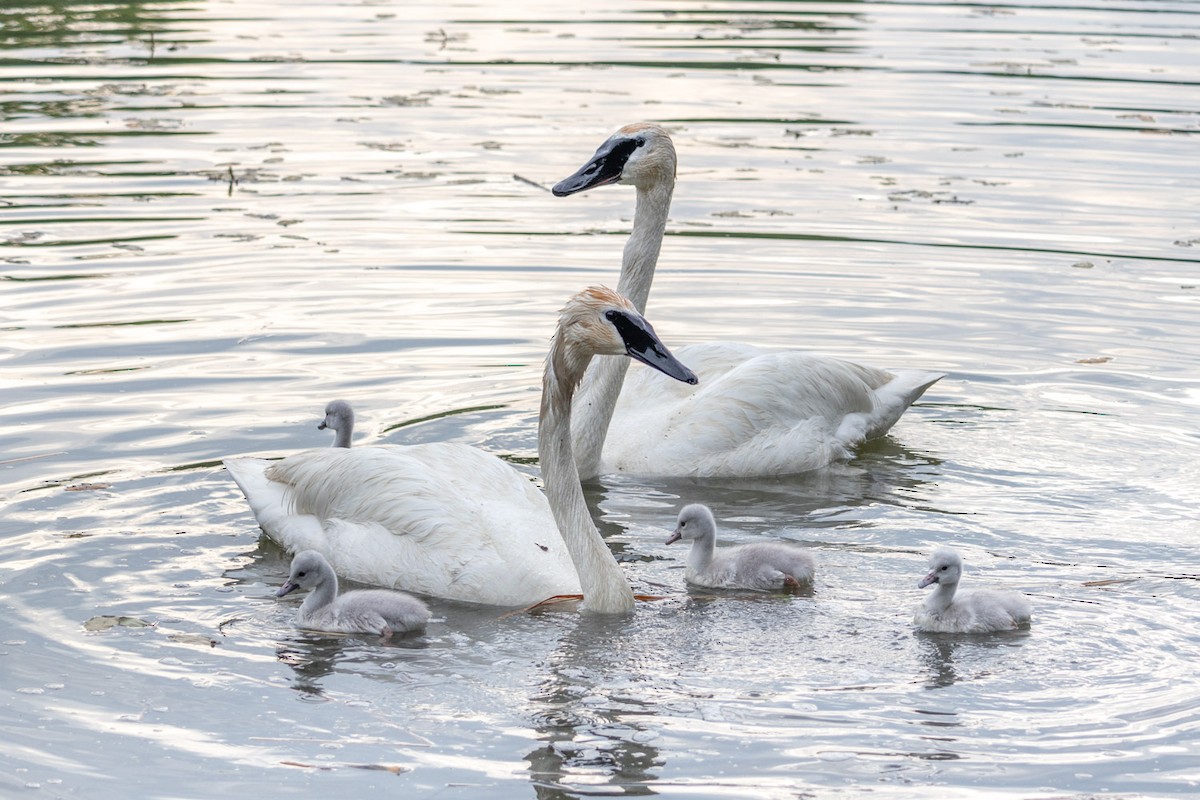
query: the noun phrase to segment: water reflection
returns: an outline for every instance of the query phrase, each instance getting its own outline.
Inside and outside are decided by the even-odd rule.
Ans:
[[[153,2],[93,2],[89,0],[28,0],[11,4],[4,12],[5,34],[0,40],[0,49],[21,49],[35,47],[67,47],[85,44],[110,45],[115,41],[144,41],[148,50],[152,45],[150,33],[163,31],[171,13],[182,11],[183,0],[157,0]],[[77,59],[56,59],[62,61],[73,61]]]
[[[276,646],[277,659],[292,669],[294,676],[292,687],[304,695],[314,697],[322,696],[325,691],[324,680],[339,671],[339,666],[355,665],[356,671],[363,669],[370,674],[385,676],[394,674],[395,660],[404,656],[397,651],[426,649],[429,645],[428,639],[420,633],[392,637],[386,640],[377,638],[366,639],[359,636],[305,632],[290,640]]]
[[[657,777],[664,758],[652,743],[657,733],[625,718],[654,714],[653,705],[640,698],[635,676],[644,670],[640,654],[621,645],[628,635],[632,620],[579,614],[546,664],[548,675],[531,700],[534,709],[530,723],[544,744],[527,754],[532,784],[539,800],[562,800],[579,796],[571,782],[586,784],[589,795],[602,785],[622,796],[641,796],[657,794],[649,786]],[[544,615],[564,613],[557,610],[540,612]]]
[[[973,635],[915,632],[915,636],[919,645],[919,658],[926,672],[924,686],[928,689],[947,688],[962,680],[969,680],[989,673],[990,669],[987,662],[979,663],[979,659],[1005,658],[1008,654],[1001,651],[1024,646],[1030,635],[1028,630]],[[966,665],[956,662],[966,660]]]

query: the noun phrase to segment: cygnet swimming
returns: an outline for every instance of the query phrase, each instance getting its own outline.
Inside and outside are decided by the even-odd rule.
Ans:
[[[938,547],[931,555],[929,561],[930,572],[918,582],[919,589],[935,583],[937,588],[925,600],[914,616],[914,624],[921,631],[939,633],[983,633],[1012,630],[1030,623],[1031,607],[1025,598],[1015,593],[990,590],[983,590],[955,595],[962,572],[963,561],[957,552],[948,547]]]
[[[349,591],[339,597],[337,575],[322,554],[311,549],[296,554],[292,561],[289,578],[275,594],[282,597],[297,589],[311,590],[296,615],[299,627],[329,632],[378,634],[383,637],[424,629],[431,615],[424,603],[405,593],[383,589]]]
[[[325,408],[325,418],[318,426],[318,430],[332,429],[335,433],[334,447],[350,448],[355,418],[351,405],[346,400],[333,400]]]
[[[710,588],[733,588],[765,591],[795,588],[812,583],[815,567],[814,558],[797,546],[778,542],[745,544],[716,549],[716,522],[709,508],[701,504],[692,504],[683,508],[679,514],[676,528],[665,544],[671,544],[682,539],[692,541],[686,569],[686,579],[689,583]]]

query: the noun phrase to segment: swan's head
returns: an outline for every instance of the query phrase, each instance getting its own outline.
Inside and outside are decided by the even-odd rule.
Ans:
[[[354,425],[354,413],[349,403],[343,400],[336,400],[329,403],[325,409],[325,418],[318,426],[318,430],[330,429],[334,430],[336,434],[333,444],[334,448],[350,448]]]
[[[962,573],[963,561],[956,551],[948,547],[938,547],[931,555],[929,561],[930,572],[918,582],[918,587],[923,588],[931,584],[947,585],[952,586],[958,583]]]
[[[319,552],[312,550],[306,550],[296,554],[291,564],[289,578],[279,589],[276,593],[276,597],[282,597],[298,589],[311,590],[325,582],[332,573],[332,569],[326,560]]]
[[[592,287],[572,297],[560,314],[558,333],[567,348],[596,355],[626,355],[678,380],[691,384],[699,383],[692,371],[676,359],[658,337],[653,328],[626,298],[605,287]]]
[[[680,540],[694,540],[707,537],[715,537],[716,531],[716,524],[711,510],[703,504],[691,504],[683,508],[678,515],[676,528],[666,543],[668,545]]]
[[[599,186],[615,183],[631,184],[640,187],[663,182],[674,182],[676,171],[676,155],[671,137],[665,129],[655,124],[642,122],[624,126],[603,143],[588,162],[571,176],[559,182],[553,189],[555,196],[566,196]]]
[[[324,411],[325,415],[324,419],[318,426],[319,430],[331,429],[335,431],[340,431],[354,426],[354,413],[350,404],[344,400],[334,400],[327,404]]]

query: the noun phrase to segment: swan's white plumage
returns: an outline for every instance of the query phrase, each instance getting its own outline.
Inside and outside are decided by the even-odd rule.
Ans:
[[[992,590],[982,590],[960,593],[955,592],[961,577],[963,562],[957,552],[947,547],[938,547],[932,554],[929,561],[930,572],[918,583],[919,589],[935,583],[936,587],[914,614],[914,624],[921,631],[936,633],[984,633],[1014,630],[1030,623],[1032,611],[1027,599],[1015,593]]]
[[[310,590],[297,612],[297,623],[300,627],[329,632],[354,633],[368,633],[387,636],[424,629],[431,615],[424,603],[408,594],[384,589],[358,590],[339,595],[337,577],[328,561],[316,550],[305,550],[297,553],[292,562],[288,581],[277,591],[277,596],[283,596],[296,589]]]
[[[716,548],[716,522],[709,508],[701,504],[691,504],[683,508],[678,515],[677,526],[667,544],[682,540],[691,540],[685,576],[688,583],[709,588],[749,589],[759,591],[769,591],[812,584],[815,572],[815,559],[796,545],[779,542],[759,542]]]
[[[679,347],[676,354],[699,375],[699,386],[660,380],[646,370],[628,375],[615,407],[601,462],[601,471],[643,475],[712,477],[794,473],[815,469],[852,456],[855,445],[884,433],[920,393],[941,375],[908,371],[894,373],[797,351],[773,351],[740,343],[705,343]]]
[[[579,581],[546,499],[529,480],[498,458],[464,444],[438,443],[395,447],[328,448],[303,452],[273,463],[255,459],[227,459],[226,466],[247,497],[258,521],[268,534],[290,552],[312,548],[326,557],[336,573],[359,582],[404,589],[438,597],[494,605],[519,605],[538,602],[554,595],[580,593]]]
[[[679,347],[678,354],[701,378],[697,387],[676,384],[644,373],[625,379],[625,364],[600,358],[591,366],[580,388],[572,420],[577,462],[583,478],[614,471],[651,476],[750,476],[802,472],[853,456],[853,449],[865,440],[882,436],[941,374],[921,371],[886,371],[795,351],[771,351],[745,344],[719,343]],[[637,208],[632,232],[626,244],[618,291],[630,298],[640,312],[645,309],[666,225],[676,174],[676,153],[668,131],[654,124],[639,123],[625,126],[602,145],[588,164],[554,188],[562,196],[609,183],[633,184],[637,190]]]

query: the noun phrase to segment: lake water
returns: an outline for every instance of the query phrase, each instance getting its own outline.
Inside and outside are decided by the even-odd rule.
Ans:
[[[688,798],[929,797],[975,798],[1193,795],[1200,793],[1200,334],[1200,40],[1200,6],[1190,2],[807,3],[758,0],[477,3],[10,0],[0,8],[0,253],[2,429],[0,795],[37,797],[368,796],[374,788],[411,799],[662,795]],[[645,118],[670,127],[680,156],[679,184],[648,315],[669,346],[726,338],[947,373],[890,433],[848,463],[789,479],[696,482],[605,479],[588,486],[594,516],[637,590],[665,596],[618,620],[561,609],[516,614],[437,601],[427,635],[393,643],[296,631],[293,604],[272,597],[288,567],[219,463],[222,457],[328,445],[316,426],[325,401],[342,396],[357,404],[362,442],[463,441],[504,456],[534,476],[539,368],[558,307],[573,290],[615,280],[633,209],[632,189],[612,186],[560,201],[542,189],[573,172],[615,128]],[[709,502],[728,541],[795,540],[815,550],[821,567],[811,598],[686,591],[681,548],[662,545],[681,503]],[[1036,610],[1030,631],[992,637],[920,636],[910,628],[928,550],[952,543],[967,557],[967,582],[1026,592]]]

